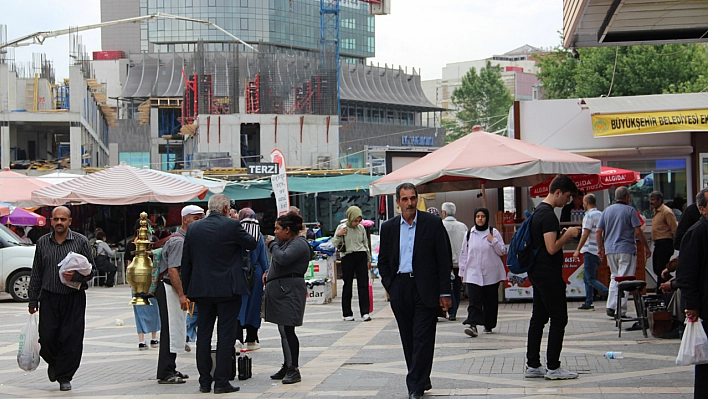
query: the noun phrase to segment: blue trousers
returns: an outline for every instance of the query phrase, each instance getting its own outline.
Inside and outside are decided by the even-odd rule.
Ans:
[[[584,252],[584,275],[583,279],[585,284],[586,296],[585,305],[593,305],[594,290],[596,289],[606,297],[608,294],[608,288],[597,280],[597,270],[602,260],[597,256],[588,252]]]

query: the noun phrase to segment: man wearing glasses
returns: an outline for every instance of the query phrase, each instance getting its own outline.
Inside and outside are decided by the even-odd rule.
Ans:
[[[71,390],[71,381],[81,362],[85,324],[86,295],[87,283],[94,276],[96,268],[89,243],[86,237],[69,229],[72,221],[70,209],[60,205],[52,211],[51,224],[54,230],[39,238],[36,244],[35,254],[28,291],[29,301],[29,313],[33,314],[39,310],[39,337],[41,346],[40,355],[48,364],[48,375],[50,382],[58,381],[62,392]],[[78,290],[63,284],[60,279],[58,265],[70,251],[85,256],[92,265],[92,271],[86,277],[74,271],[63,272],[65,280],[82,283]]]

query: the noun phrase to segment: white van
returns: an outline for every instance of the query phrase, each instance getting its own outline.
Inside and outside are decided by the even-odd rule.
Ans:
[[[21,243],[19,237],[6,227],[0,224],[0,292],[9,292],[15,301],[28,301],[28,291],[32,266],[35,252],[35,245]]]

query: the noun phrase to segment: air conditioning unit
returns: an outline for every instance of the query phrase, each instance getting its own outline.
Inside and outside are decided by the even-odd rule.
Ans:
[[[315,169],[323,169],[321,170],[331,169],[331,153],[312,153],[312,167]]]

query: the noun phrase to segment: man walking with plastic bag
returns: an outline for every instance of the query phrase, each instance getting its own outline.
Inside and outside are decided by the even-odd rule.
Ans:
[[[37,241],[29,288],[29,313],[33,314],[39,310],[39,341],[41,345],[40,355],[48,363],[48,375],[50,382],[58,381],[62,392],[71,390],[71,381],[80,364],[82,355],[85,324],[86,296],[87,283],[95,273],[95,266],[91,250],[86,237],[69,229],[72,221],[70,210],[62,205],[52,210],[51,223],[53,231],[43,236]],[[84,256],[91,265],[91,270],[86,276],[74,270],[66,271],[60,275],[59,265],[70,252]],[[62,283],[62,279],[74,284],[79,282],[78,289]]]
[[[704,331],[708,325],[708,276],[705,272],[708,268],[708,218],[708,188],[703,188],[696,197],[696,204],[702,216],[685,234],[681,243],[679,260],[676,271],[676,282],[681,291],[681,296],[685,309],[687,329],[699,326],[691,324],[700,320]],[[698,364],[695,368],[694,397],[698,398],[708,392],[708,364]]]

